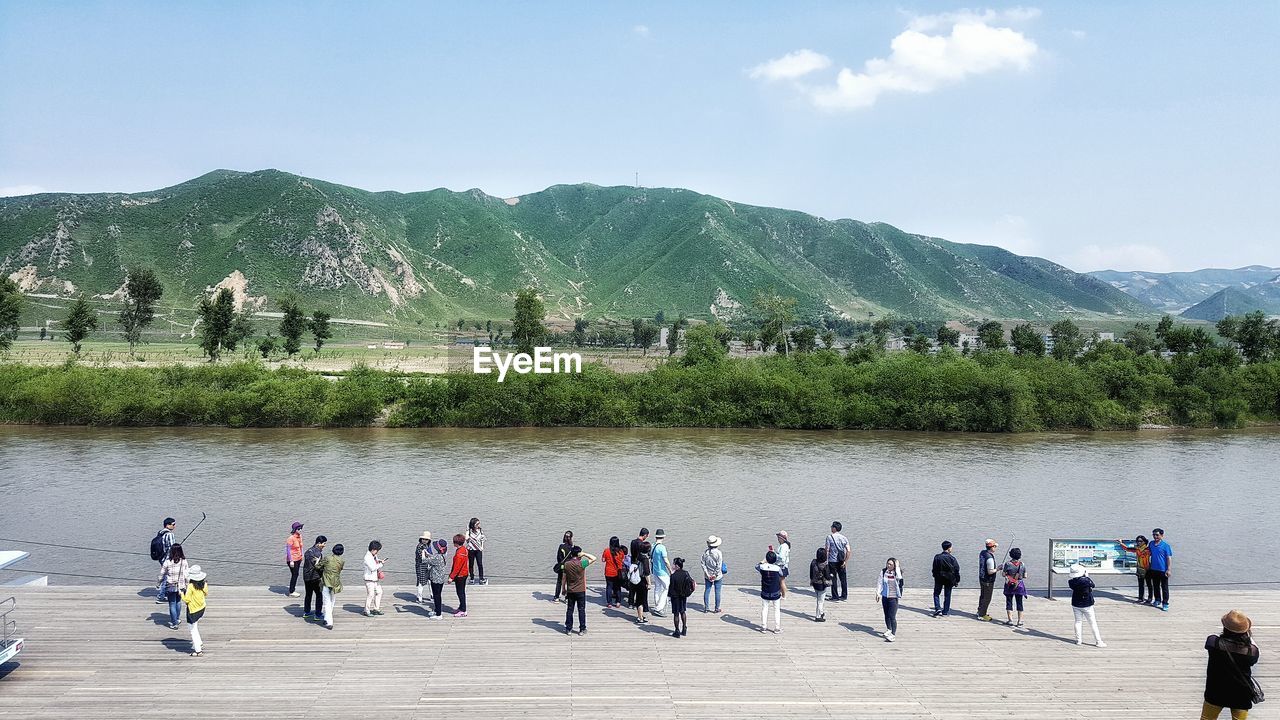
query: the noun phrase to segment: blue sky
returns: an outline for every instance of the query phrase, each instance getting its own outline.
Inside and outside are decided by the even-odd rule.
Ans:
[[[713,2],[687,3],[36,3],[0,0],[0,192],[146,190],[177,183],[216,168],[276,168],[373,190],[478,187],[498,196],[518,195],[559,183],[641,184],[685,187],[738,201],[895,224],[907,230],[1048,257],[1076,269],[1179,270],[1258,263],[1280,266],[1280,3],[1084,2],[1031,5]]]

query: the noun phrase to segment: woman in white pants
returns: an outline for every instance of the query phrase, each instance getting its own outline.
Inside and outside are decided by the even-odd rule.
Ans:
[[[786,593],[786,586],[781,567],[777,565],[777,554],[771,550],[765,555],[765,561],[756,566],[761,578],[762,621],[760,626],[761,632],[766,632],[768,628],[768,619],[769,611],[773,610],[774,618],[775,633],[781,633],[780,620],[781,615],[780,604]]]
[[[363,613],[367,616],[378,616],[383,614],[380,610],[380,603],[382,595],[381,579],[383,575],[382,568],[385,562],[377,556],[382,548],[380,541],[374,540],[369,544],[367,553],[363,561],[363,577],[366,588],[366,599]]]
[[[342,590],[341,575],[344,568],[344,546],[340,543],[334,546],[331,555],[322,557],[316,563],[315,567],[321,573],[322,593],[324,602],[323,611],[323,621],[326,629],[333,630],[333,611],[336,595]]]
[[[198,565],[190,566],[187,577],[188,583],[182,598],[187,608],[187,620],[191,638],[192,648],[191,657],[202,657],[202,639],[199,629],[199,623],[205,612],[208,589],[206,582],[206,575]]]
[[[1070,568],[1070,576],[1069,585],[1072,591],[1072,606],[1074,617],[1075,640],[1077,645],[1082,645],[1082,623],[1087,620],[1091,628],[1095,641],[1096,647],[1101,648],[1107,647],[1103,641],[1096,621],[1093,592],[1095,586],[1084,567],[1079,564],[1073,564]]]

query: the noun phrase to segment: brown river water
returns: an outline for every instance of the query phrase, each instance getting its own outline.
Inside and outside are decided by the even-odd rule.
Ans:
[[[493,582],[554,582],[550,570],[562,531],[572,529],[583,548],[598,554],[613,534],[627,541],[642,526],[665,529],[670,552],[695,564],[709,534],[721,535],[731,583],[753,583],[751,570],[781,528],[791,532],[792,566],[802,577],[831,520],[841,520],[853,546],[849,583],[868,587],[887,556],[901,558],[908,583],[927,585],[929,561],[944,538],[956,543],[965,585],[974,585],[978,554],[985,536],[1023,548],[1031,586],[1044,586],[1049,537],[1132,537],[1162,525],[1175,552],[1173,583],[1251,583],[1280,580],[1271,548],[1279,505],[1280,431],[1273,429],[1228,432],[1154,431],[1126,433],[995,435],[663,429],[623,430],[570,429],[430,430],[211,429],[207,428],[113,429],[3,426],[0,430],[0,548],[30,551],[24,570],[50,573],[51,584],[153,582],[156,565],[145,554],[165,515],[177,517],[179,539],[207,512],[208,518],[186,544],[187,554],[219,583],[277,585],[287,580],[282,546],[292,520],[302,520],[307,544],[318,533],[349,547],[349,567],[357,564],[370,538],[382,540],[389,571],[412,571],[412,548],[423,529],[438,537],[464,531],[469,517],[479,516],[488,538],[484,565]],[[129,554],[23,544],[21,540],[122,551]],[[1130,585],[1132,578],[1102,577],[1099,586]],[[411,574],[395,574],[390,581],[412,583]]]

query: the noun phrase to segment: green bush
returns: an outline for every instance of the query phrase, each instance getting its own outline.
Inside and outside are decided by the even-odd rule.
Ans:
[[[295,369],[269,370],[254,361],[193,367],[93,368],[70,363],[56,368],[0,364],[0,422],[102,425],[219,425],[235,427],[364,426],[387,414],[387,424],[394,427],[660,426],[1004,432],[1052,429],[1122,429],[1154,420],[1198,427],[1232,427],[1280,418],[1280,361],[1242,365],[1237,356],[1219,347],[1166,361],[1152,355],[1138,356],[1118,344],[1104,343],[1072,361],[985,351],[967,357],[951,352],[930,356],[912,352],[845,357],[826,351],[691,363],[666,363],[647,373],[623,374],[588,364],[579,375],[510,375],[500,384],[495,376],[460,372],[409,379],[359,366],[334,378]]]

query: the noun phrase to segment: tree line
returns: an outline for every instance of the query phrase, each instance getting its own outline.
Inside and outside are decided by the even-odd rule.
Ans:
[[[255,333],[253,313],[243,308],[237,309],[233,291],[223,288],[211,297],[202,297],[196,308],[199,346],[211,362],[216,362],[224,352],[232,352]],[[164,293],[163,285],[152,267],[139,266],[128,269],[123,288],[123,297],[116,321],[132,355],[145,341],[145,332],[155,319],[157,306]],[[257,341],[256,348],[265,360],[281,349],[289,358],[301,351],[303,334],[310,333],[317,353],[332,336],[331,315],[327,310],[315,309],[308,318],[296,299],[290,296],[277,300],[282,316],[278,336],[269,331]],[[70,343],[73,356],[80,356],[84,341],[102,327],[98,313],[82,294],[70,306],[60,325],[62,338]],[[14,282],[7,278],[0,278],[0,352],[7,352],[17,335],[24,297]],[[46,336],[46,330],[41,327],[41,340]]]

